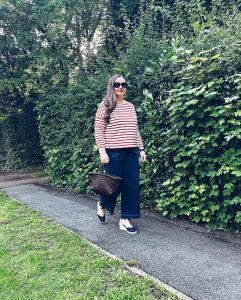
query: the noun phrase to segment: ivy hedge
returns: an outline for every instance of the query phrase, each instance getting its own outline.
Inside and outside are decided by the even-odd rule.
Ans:
[[[192,47],[180,46],[179,41],[163,51],[159,59],[146,69],[146,76],[149,80],[149,88],[144,90],[145,98],[138,111],[145,116],[145,125],[143,133],[148,155],[148,161],[142,181],[144,198],[150,202],[154,199],[160,214],[175,218],[188,218],[194,222],[203,223],[209,229],[219,228],[240,230],[241,226],[241,103],[241,86],[240,33],[233,28],[228,27],[222,30],[215,28],[207,35],[202,36]],[[153,86],[153,82],[159,87],[159,91]],[[241,24],[236,18],[236,25]]]
[[[171,157],[173,167],[171,173],[161,185],[160,198],[157,202],[157,207],[162,214],[174,218],[187,215],[192,221],[206,223],[208,228],[229,228],[240,229],[241,219],[241,146],[241,73],[227,72],[229,62],[216,48],[209,51],[200,52],[194,56],[188,51],[179,54],[179,59],[186,59],[183,67],[178,73],[178,82],[170,92],[170,96],[162,102],[167,111],[169,119],[168,127],[163,136],[163,146],[162,151]]]
[[[66,80],[65,85],[56,88],[37,101],[38,120],[42,146],[48,172],[52,181],[58,185],[73,188],[80,192],[89,192],[87,175],[89,171],[97,170],[99,166],[98,152],[95,145],[93,128],[96,109],[105,93],[108,78],[115,73],[122,73],[128,82],[128,92],[125,98],[134,103],[137,109],[140,126],[147,154],[147,162],[142,165],[141,174],[142,205],[156,208],[161,214],[174,218],[187,218],[195,222],[203,223],[210,229],[220,228],[240,230],[241,224],[241,151],[241,138],[240,119],[241,115],[240,84],[241,80],[240,37],[240,11],[220,1],[207,10],[200,0],[196,6],[182,1],[175,1],[176,12],[172,7],[149,6],[149,10],[141,12],[138,25],[128,33],[115,57],[110,57],[104,48],[71,78],[71,83]],[[155,20],[168,20],[157,27]]]

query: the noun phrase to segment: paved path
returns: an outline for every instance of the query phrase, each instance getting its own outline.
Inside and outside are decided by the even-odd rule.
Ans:
[[[143,212],[141,219],[134,223],[140,231],[137,235],[132,236],[118,229],[118,221],[119,211],[117,210],[114,217],[107,215],[108,224],[104,225],[98,223],[96,217],[96,198],[88,196],[50,190],[34,184],[20,184],[1,188],[11,197],[18,199],[32,208],[41,211],[44,215],[48,216],[113,254],[125,260],[134,259],[138,261],[141,269],[194,299],[201,300],[241,300],[241,237],[235,234],[218,232],[209,233],[201,227],[182,221],[172,221],[149,212]]]

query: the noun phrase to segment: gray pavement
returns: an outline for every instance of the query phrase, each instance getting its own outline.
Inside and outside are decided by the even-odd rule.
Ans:
[[[202,227],[186,221],[175,221],[164,218],[155,213],[143,211],[141,219],[133,222],[139,230],[139,234],[133,236],[119,230],[118,225],[119,209],[117,208],[114,216],[107,215],[107,224],[103,225],[97,221],[96,212],[96,197],[75,194],[70,192],[55,191],[33,184],[21,184],[15,186],[11,185],[2,187],[5,192],[11,197],[19,200],[27,205],[67,227],[104,249],[124,260],[133,259],[139,262],[139,268],[194,299],[203,300],[241,300],[241,238],[239,234],[219,232],[208,232]]]

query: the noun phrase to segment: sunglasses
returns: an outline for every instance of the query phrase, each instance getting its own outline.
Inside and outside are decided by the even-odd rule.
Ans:
[[[119,83],[121,82],[114,82],[113,85],[114,88],[120,88],[118,87],[122,86],[122,88],[127,88],[127,83],[125,82]]]

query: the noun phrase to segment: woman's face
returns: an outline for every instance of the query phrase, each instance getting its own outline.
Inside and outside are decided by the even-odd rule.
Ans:
[[[115,92],[117,96],[123,96],[126,92],[126,82],[124,78],[122,77],[118,77],[115,81],[113,87]],[[123,83],[124,83],[124,86],[120,85]]]

